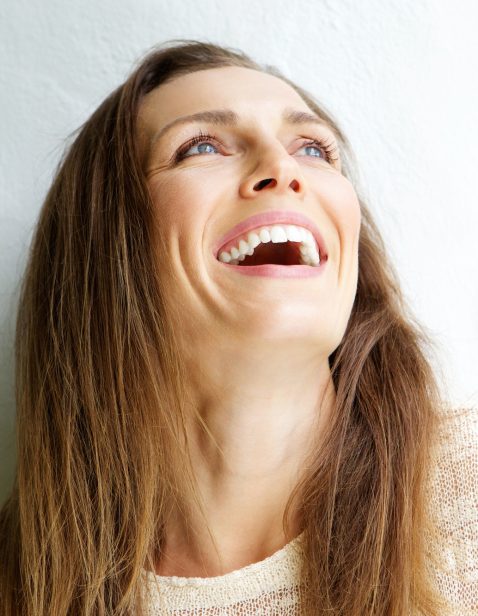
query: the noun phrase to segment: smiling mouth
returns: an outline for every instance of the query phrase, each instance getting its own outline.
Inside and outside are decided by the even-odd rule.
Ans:
[[[327,257],[321,253],[312,233],[308,229],[295,225],[274,225],[266,226],[251,231],[245,236],[236,239],[222,247],[218,253],[217,259],[226,264],[246,266],[264,265],[268,264],[275,265],[303,265],[317,268]]]

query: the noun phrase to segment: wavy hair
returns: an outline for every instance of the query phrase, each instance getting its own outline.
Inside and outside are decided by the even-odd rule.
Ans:
[[[139,105],[146,94],[177,76],[208,68],[232,66],[251,68],[280,77],[300,94],[309,107],[332,126],[344,157],[343,175],[354,179],[353,160],[346,138],[329,113],[307,92],[267,65],[262,67],[240,51],[204,42],[174,40],[150,51],[127,78],[75,133],[60,162],[39,215],[22,284],[15,341],[17,426],[17,467],[12,491],[0,512],[0,616],[114,616],[143,613],[142,566],[152,568],[161,550],[164,525],[171,506],[184,507],[191,497],[200,505],[188,448],[185,373],[177,345],[177,331],[159,282],[158,268],[168,268],[153,230],[153,209],[141,159],[137,122]],[[343,340],[329,359],[336,396],[335,412],[283,514],[286,529],[292,500],[299,501],[304,533],[302,614],[333,616],[403,616],[413,609],[426,616],[439,613],[439,598],[427,574],[425,546],[427,524],[425,482],[441,404],[435,378],[426,355],[427,338],[409,314],[377,229],[361,197],[362,223],[359,242],[359,272],[356,296]]]

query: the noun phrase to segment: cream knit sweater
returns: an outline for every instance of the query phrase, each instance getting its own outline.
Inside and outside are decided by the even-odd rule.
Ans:
[[[434,518],[442,540],[439,545],[428,544],[440,561],[439,569],[432,568],[435,583],[449,606],[448,610],[437,616],[465,616],[478,615],[478,409],[452,410],[443,416],[439,446],[428,485],[430,514]],[[182,616],[214,616],[239,615],[298,616],[299,580],[302,534],[265,559],[221,576],[206,578],[192,578],[160,576],[143,569],[145,591],[148,595],[149,616],[171,615]]]

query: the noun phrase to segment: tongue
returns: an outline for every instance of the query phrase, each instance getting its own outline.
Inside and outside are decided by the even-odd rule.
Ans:
[[[297,265],[301,263],[299,246],[301,242],[292,242],[274,243],[259,244],[255,249],[254,254],[250,256],[246,255],[244,260],[238,263],[239,265],[246,266],[269,264],[290,265]]]

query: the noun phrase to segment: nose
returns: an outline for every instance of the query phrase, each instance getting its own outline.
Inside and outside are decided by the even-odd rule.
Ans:
[[[301,196],[304,192],[304,179],[299,165],[292,155],[285,150],[281,144],[274,146],[269,146],[266,151],[262,150],[259,154],[259,160],[254,169],[241,183],[239,191],[242,197],[247,198],[253,198],[260,192],[266,190],[272,190],[276,193],[290,194],[291,191]]]

